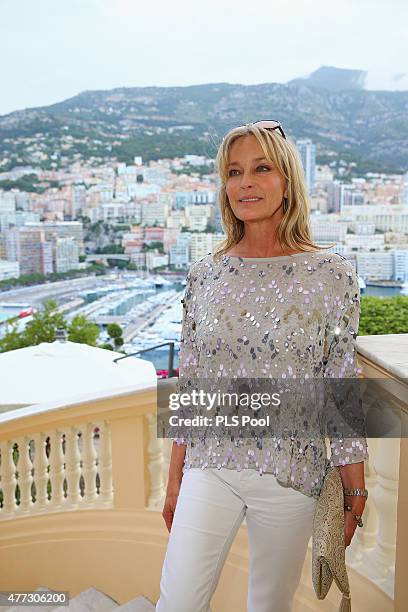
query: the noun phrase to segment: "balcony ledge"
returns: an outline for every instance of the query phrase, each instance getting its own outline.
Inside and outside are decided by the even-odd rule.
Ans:
[[[400,379],[408,380],[408,334],[391,334],[385,335],[357,336],[357,352],[367,360],[383,370],[393,377]]]

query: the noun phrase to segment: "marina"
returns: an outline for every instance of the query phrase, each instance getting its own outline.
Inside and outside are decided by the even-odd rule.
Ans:
[[[56,298],[58,311],[63,314],[69,324],[76,315],[83,315],[90,321],[98,325],[100,332],[98,344],[109,343],[113,345],[113,341],[109,336],[107,330],[109,324],[116,323],[122,328],[124,344],[119,349],[130,354],[170,342],[174,342],[176,361],[181,331],[182,306],[181,301],[185,285],[184,277],[169,280],[157,275],[141,278],[135,275],[123,274],[91,279],[88,287],[69,281],[65,281],[66,291],[60,286]],[[45,300],[43,296],[44,286],[40,285],[38,289],[41,299],[32,299],[30,303],[4,300],[0,303],[0,337],[10,328],[6,321],[17,316],[23,317],[17,321],[17,330],[21,332],[31,319],[33,312],[38,309]],[[169,344],[142,354],[140,358],[152,361],[157,369],[164,369],[168,367]],[[30,286],[30,294],[35,293]]]

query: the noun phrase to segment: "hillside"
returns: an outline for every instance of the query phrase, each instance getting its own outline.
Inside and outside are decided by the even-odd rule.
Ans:
[[[318,162],[325,162],[335,159],[355,161],[361,171],[403,172],[407,170],[408,148],[408,92],[366,91],[362,89],[332,90],[319,87],[314,78],[313,85],[301,80],[285,84],[269,83],[254,85],[220,83],[181,87],[156,87],[122,88],[106,91],[86,91],[74,97],[50,106],[17,111],[0,117],[0,158],[8,160],[0,168],[8,169],[16,165],[35,163],[44,167],[64,165],[76,158],[92,159],[96,162],[114,158],[124,161],[132,161],[134,155],[142,155],[145,160],[178,156],[188,153],[203,154],[213,158],[222,135],[231,127],[259,119],[279,118],[291,138],[311,137],[317,144]]]

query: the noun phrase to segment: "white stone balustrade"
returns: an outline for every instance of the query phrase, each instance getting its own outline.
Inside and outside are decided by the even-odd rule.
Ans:
[[[4,498],[0,512],[0,520],[8,520],[39,513],[64,511],[68,509],[110,507],[113,503],[112,478],[112,465],[110,443],[110,428],[107,422],[90,422],[64,428],[60,427],[50,431],[40,431],[32,436],[26,435],[0,442],[0,489]],[[96,477],[98,473],[100,485],[98,492]],[[14,456],[18,458],[16,464],[13,458],[13,448],[15,444]],[[47,457],[47,438],[49,442],[49,452]],[[81,494],[81,479],[84,486]],[[19,504],[17,494],[17,486],[19,490]],[[97,426],[99,431],[95,433]]]

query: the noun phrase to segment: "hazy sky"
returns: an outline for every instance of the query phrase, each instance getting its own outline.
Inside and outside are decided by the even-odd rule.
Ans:
[[[404,0],[241,0],[0,0],[0,114],[23,108],[54,103],[88,89],[107,89],[123,86],[174,86],[222,82],[250,84],[287,81],[298,76],[305,76],[322,65],[368,70],[367,89],[408,89],[407,41],[408,3]]]

